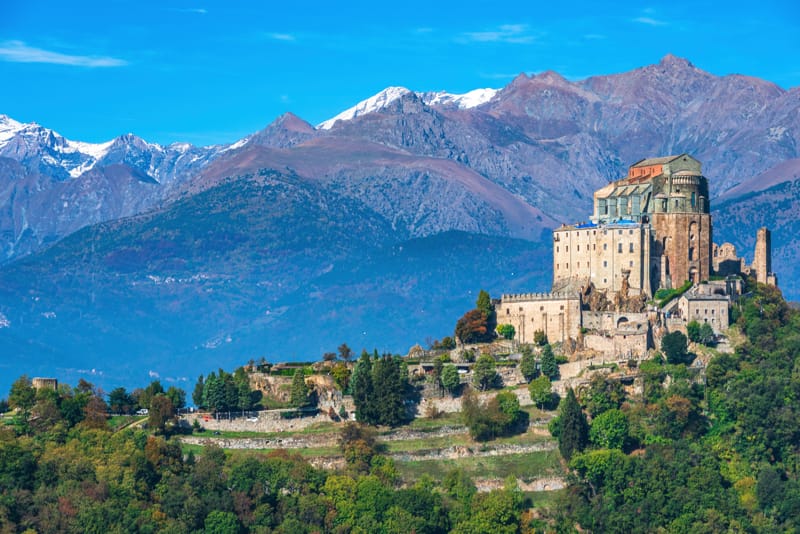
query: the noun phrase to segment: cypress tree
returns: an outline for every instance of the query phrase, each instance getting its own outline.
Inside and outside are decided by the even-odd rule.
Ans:
[[[536,366],[535,358],[529,345],[525,345],[522,350],[522,355],[519,368],[521,373],[527,382],[529,382],[537,376],[538,372]]]
[[[559,450],[564,458],[569,461],[574,453],[584,449],[588,441],[588,426],[586,418],[583,413],[572,389],[567,389],[567,396],[560,406],[560,432],[558,437],[559,445]]]
[[[407,417],[407,411],[404,403],[405,381],[401,375],[399,362],[389,355],[385,355],[375,362],[372,369],[373,375],[373,390],[375,397],[380,400],[374,403],[377,423],[392,426],[396,426],[404,422]]]
[[[356,409],[356,416],[358,421],[368,424],[375,424],[376,418],[373,404],[372,363],[369,354],[364,350],[354,368],[350,383],[353,394],[353,398]]]
[[[553,381],[559,378],[559,368],[550,345],[546,344],[543,348],[541,358],[541,372]]]
[[[291,386],[291,396],[290,401],[292,406],[297,407],[305,407],[308,403],[309,390],[305,382],[305,374],[302,368],[295,370]]]

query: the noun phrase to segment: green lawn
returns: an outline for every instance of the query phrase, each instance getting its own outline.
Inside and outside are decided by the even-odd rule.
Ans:
[[[443,427],[456,426],[461,426],[463,423],[460,413],[456,412],[457,413],[446,413],[438,418],[434,419],[420,417],[411,422],[406,428],[418,431],[434,431]]]
[[[525,496],[531,499],[532,504],[535,509],[551,508],[558,504],[560,498],[566,493],[566,489],[561,489],[561,490],[530,492],[525,492]]]
[[[319,434],[334,433],[338,435],[341,427],[337,424],[332,422],[320,422],[300,430],[294,430],[290,432],[269,432],[247,431],[230,431],[222,430],[216,431],[207,429],[202,432],[192,432],[195,437],[221,438],[262,438],[266,439],[281,438],[297,435],[314,435]],[[213,433],[218,431],[218,434]]]
[[[460,468],[473,478],[496,478],[503,479],[508,476],[512,475],[522,480],[529,480],[545,476],[555,476],[563,474],[560,463],[560,454],[556,451],[543,451],[532,453],[514,454],[499,456],[473,457],[448,460],[441,459],[405,462],[397,462],[396,466],[402,477],[407,480],[413,481],[426,474],[437,480],[441,480],[451,469]]]

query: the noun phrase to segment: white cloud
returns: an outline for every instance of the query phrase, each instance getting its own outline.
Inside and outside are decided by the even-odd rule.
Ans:
[[[161,376],[157,372],[150,370],[148,373],[149,377],[152,378],[158,378]]]
[[[530,44],[536,40],[536,36],[529,32],[528,24],[507,24],[502,25],[495,29],[477,32],[468,32],[461,34],[459,40],[469,42],[491,43],[496,42],[515,44]]]
[[[284,41],[289,42],[295,41],[297,39],[294,35],[286,33],[268,33],[266,36],[274,40]]]
[[[632,20],[635,22],[651,26],[667,26],[668,24],[667,22],[662,20],[656,19],[651,17],[641,16]]]
[[[0,61],[23,63],[43,63],[93,68],[102,67],[115,67],[124,66],[128,64],[125,60],[110,57],[69,55],[29,46],[21,41],[6,41],[0,43]]]

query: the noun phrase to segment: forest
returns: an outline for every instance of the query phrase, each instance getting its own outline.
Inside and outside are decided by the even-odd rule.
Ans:
[[[509,480],[503,488],[479,493],[472,479],[457,468],[438,480],[428,477],[411,482],[402,479],[371,426],[353,423],[342,425],[340,447],[347,465],[339,470],[313,468],[303,457],[281,450],[270,452],[232,452],[208,445],[199,453],[182,449],[171,421],[184,395],[151,385],[131,399],[118,390],[113,400],[129,408],[146,401],[163,411],[150,410],[147,428],[114,429],[107,415],[110,401],[88,383],[51,390],[34,390],[23,378],[14,383],[6,401],[14,413],[0,429],[0,532],[197,532],[220,533],[253,532],[473,533],[488,532],[796,532],[800,524],[800,314],[788,306],[776,288],[759,285],[733,310],[743,339],[732,354],[716,354],[704,369],[691,365],[692,357],[668,358],[660,354],[640,365],[644,393],[632,396],[617,382],[597,378],[584,390],[561,399],[549,430],[557,438],[569,484],[556,503],[544,506]],[[401,368],[390,358],[366,359],[351,379],[365,391],[400,381]],[[385,407],[370,404],[369,422],[403,423],[396,398]],[[508,412],[501,397],[496,406],[468,401],[465,416],[481,422],[481,410],[494,410],[499,417]],[[229,379],[235,385],[235,376],[219,373],[210,381]],[[248,390],[236,398],[252,402]]]

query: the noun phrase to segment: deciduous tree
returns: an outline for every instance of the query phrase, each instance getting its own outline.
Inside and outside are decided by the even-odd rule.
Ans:
[[[441,382],[443,387],[452,395],[456,392],[460,385],[460,378],[457,367],[452,364],[444,364],[442,371]]]
[[[663,336],[661,344],[661,349],[670,364],[685,364],[690,363],[691,359],[688,352],[687,338],[681,331],[676,331]]]
[[[602,413],[593,420],[591,426],[589,436],[590,441],[597,447],[622,449],[628,436],[629,429],[629,425],[627,417],[623,412],[617,409],[610,409]]]
[[[531,381],[528,386],[531,401],[541,409],[545,408],[550,404],[552,397],[552,387],[550,379],[545,375],[540,375],[540,376]]]

